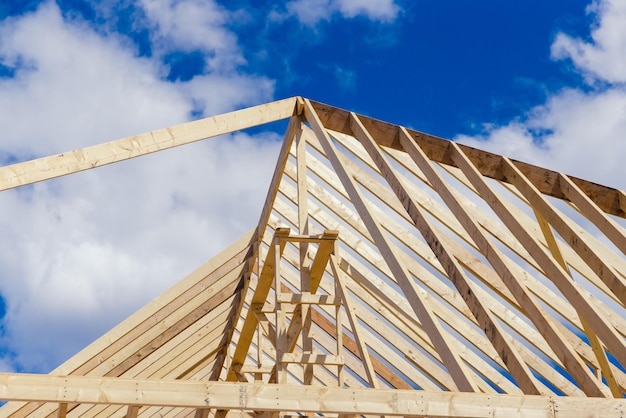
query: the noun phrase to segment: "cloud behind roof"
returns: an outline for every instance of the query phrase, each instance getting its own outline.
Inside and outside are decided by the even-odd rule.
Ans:
[[[553,59],[569,59],[574,71],[584,74],[592,85],[566,88],[549,95],[545,103],[531,109],[525,114],[505,125],[486,125],[484,134],[476,136],[459,135],[456,139],[471,146],[488,149],[497,153],[569,173],[593,181],[622,189],[626,189],[626,175],[615,175],[624,171],[618,155],[626,155],[626,132],[626,87],[624,83],[626,49],[626,2],[618,0],[610,0],[601,2],[594,2],[588,10],[594,22],[591,28],[591,41],[587,42],[562,32],[557,34],[551,46]]]
[[[294,1],[245,12],[247,0],[226,4],[210,1],[125,1],[84,2],[86,9],[73,9],[63,2],[42,2],[33,10],[0,20],[0,125],[2,132],[0,159],[7,163],[82,147],[207,116],[301,92],[305,84],[321,95],[339,92],[337,97],[348,102],[360,91],[375,91],[381,96],[371,99],[381,112],[389,108],[410,109],[410,103],[429,101],[412,90],[413,82],[430,83],[417,75],[410,79],[396,76],[393,70],[403,67],[380,58],[385,48],[399,48],[405,60],[423,57],[411,50],[419,47],[418,30],[395,44],[372,46],[372,30],[401,36],[407,10],[396,1]],[[7,369],[46,372],[214,254],[256,222],[278,151],[280,136],[270,131],[230,136],[0,194],[0,293],[6,303],[0,342],[0,364]],[[486,124],[482,135],[458,135],[457,140],[613,186],[626,188],[619,155],[626,155],[626,94],[618,72],[606,72],[622,65],[621,41],[626,35],[622,1],[594,2],[592,37],[562,32],[551,45],[556,64],[587,76],[588,83],[547,92],[547,99],[510,122],[497,124],[488,119],[473,122]],[[347,41],[319,36],[309,27],[324,22],[349,37]],[[322,66],[309,65],[305,59],[310,52],[331,53]],[[378,66],[388,75],[373,86],[364,69]],[[365,102],[354,101],[352,106],[338,105],[361,111]],[[276,9],[292,18],[274,21]],[[421,66],[433,65],[433,61],[423,60]]]
[[[175,282],[254,225],[258,217],[280,145],[278,134],[259,131],[253,135],[241,133],[111,166],[1,193],[0,290],[5,311],[0,342],[0,363],[5,370],[42,371],[49,370]],[[249,69],[237,36],[229,27],[239,14],[214,2],[185,0],[160,2],[146,0],[135,2],[86,2],[81,9],[67,9],[52,1],[41,2],[35,9],[0,20],[0,109],[3,142],[0,152],[4,164],[83,147],[271,100],[274,95],[274,80]],[[185,76],[175,74],[173,53],[185,59],[193,53],[204,62]]]

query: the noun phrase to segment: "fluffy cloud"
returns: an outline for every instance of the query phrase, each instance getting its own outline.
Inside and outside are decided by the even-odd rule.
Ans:
[[[229,13],[214,2],[187,0],[180,1],[142,0],[140,4],[147,17],[146,25],[150,28],[152,43],[157,53],[166,53],[172,51],[192,52],[198,50],[203,52],[207,58],[207,64],[212,71],[220,71],[231,70],[234,66],[245,62],[237,46],[237,40],[235,35],[224,27],[230,20]]]
[[[133,51],[125,48],[120,38],[99,36],[88,28],[64,21],[55,3],[46,3],[37,12],[3,24],[0,28],[0,53],[5,64],[14,68],[16,77],[0,81],[0,105],[4,110],[0,114],[0,123],[3,127],[3,148],[22,156],[34,152],[44,155],[63,151],[117,137],[137,129],[143,131],[154,127],[154,120],[160,120],[165,126],[184,121],[192,108],[182,93],[158,80],[159,64],[133,55]]]
[[[392,0],[296,0],[289,2],[286,6],[288,15],[294,16],[301,22],[306,25],[313,26],[324,20],[330,20],[336,14],[346,18],[353,18],[358,16],[362,16],[374,21],[383,22],[390,22],[396,19],[400,11],[400,7]]]
[[[488,126],[484,135],[475,137],[459,136],[455,139],[473,147],[485,149],[523,161],[532,163],[613,187],[626,189],[626,177],[614,175],[624,170],[619,159],[615,156],[626,155],[626,143],[623,139],[626,135],[626,92],[616,89],[596,93],[586,93],[571,89],[552,96],[547,103],[532,110],[523,121],[517,120],[503,126]]]
[[[48,371],[195,268],[255,224],[280,144],[274,134],[243,135],[237,134],[47,182],[0,193],[0,292],[6,303],[6,316],[2,321],[0,343],[0,367],[28,371]],[[145,15],[154,29],[154,43],[175,45],[193,41],[193,27],[213,40],[196,39],[194,46],[219,65],[209,66],[189,80],[170,82],[163,77],[169,71],[161,53],[140,57],[130,39],[76,18],[63,17],[55,2],[47,2],[32,13],[0,22],[0,63],[13,74],[0,80],[0,124],[3,134],[0,157],[13,161],[61,152],[187,121],[192,114],[213,114],[272,99],[273,81],[237,71],[242,61],[233,36],[223,28],[223,11],[203,1],[202,17],[187,22],[190,32],[183,33],[166,19],[167,12],[183,16],[194,8],[189,2],[150,4],[154,9]]]
[[[457,140],[472,146],[489,150],[521,160],[548,167],[609,186],[626,189],[626,177],[615,174],[624,172],[619,156],[626,155],[626,90],[624,86],[626,67],[626,2],[622,0],[607,0],[594,3],[591,10],[598,15],[591,32],[592,42],[585,42],[562,33],[557,35],[552,45],[552,51],[555,58],[570,58],[575,70],[599,82],[600,87],[588,91],[579,89],[565,89],[550,96],[546,103],[531,110],[525,115],[503,126],[486,125],[484,134],[472,137],[458,135]]]
[[[56,180],[34,185],[28,189],[5,192],[0,195],[4,216],[0,223],[3,234],[0,256],[2,293],[8,301],[5,346],[15,353],[14,365],[37,370],[46,370],[83,346],[188,273],[254,225],[268,184],[251,182],[250,173],[269,182],[279,143],[273,135],[263,138],[240,135],[192,145]]]
[[[595,0],[587,11],[596,18],[591,33],[591,38],[590,42],[561,33],[556,38],[552,46],[552,56],[556,59],[571,59],[575,66],[587,75],[592,80],[602,80],[612,83],[626,83],[626,1],[620,0]]]

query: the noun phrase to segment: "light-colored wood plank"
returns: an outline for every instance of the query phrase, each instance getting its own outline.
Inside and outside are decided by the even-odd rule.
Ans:
[[[0,374],[0,398],[8,400],[58,402],[65,398],[72,402],[102,404],[162,406],[200,408],[241,409],[251,411],[289,411],[329,413],[349,413],[404,416],[455,417],[516,416],[522,413],[529,416],[554,418],[557,410],[559,417],[579,417],[589,416],[620,417],[626,413],[626,404],[624,400],[564,397],[499,395],[472,393],[435,392],[377,389],[351,389],[311,386],[251,384],[226,382],[176,381],[156,381],[131,379],[15,374]],[[62,392],[58,391],[59,386],[66,389]]]
[[[127,409],[126,418],[137,418],[140,408],[140,406],[134,405],[133,406],[129,406]]]
[[[330,354],[304,353],[284,353],[279,360],[280,363],[291,363],[308,364],[331,365],[343,365],[345,362],[343,356],[339,356]]]
[[[502,170],[508,181],[516,187],[529,202],[535,210],[543,216],[559,234],[592,269],[623,304],[626,305],[626,279],[619,277],[607,261],[589,245],[587,243],[584,235],[571,228],[554,207],[515,166],[508,158],[502,157]]]
[[[16,164],[0,168],[0,191],[17,187],[98,167],[186,144],[290,117],[294,114],[297,98],[293,97],[279,101],[252,107],[175,126],[125,138],[56,155]]]
[[[555,362],[560,363],[545,342],[543,337],[517,318],[505,308],[498,310],[499,303],[488,293],[477,288],[481,293],[481,299],[487,300],[499,317],[513,329],[517,330],[532,345],[537,345],[540,350]],[[376,261],[378,256],[371,252],[365,252],[366,246],[362,245],[361,239],[352,236],[348,230],[341,228],[325,215],[323,210],[312,206],[312,213],[316,221],[327,228],[340,228],[340,238],[345,241],[347,246],[355,249],[359,254],[384,272],[384,266]],[[532,367],[540,373],[566,394],[575,394],[579,392],[577,388],[553,370],[552,366],[543,362],[537,363],[537,356],[533,353],[527,353],[524,346],[520,344],[517,350],[523,353],[526,362],[532,363]],[[417,269],[418,263],[411,257],[406,257],[405,262],[411,269],[413,275],[417,277],[440,296],[457,309],[460,314],[467,315],[467,308],[460,308],[456,302],[458,298],[445,292],[450,290],[439,280],[435,278],[428,280],[431,275],[426,269]],[[334,199],[325,192],[325,187],[314,187],[310,184],[311,190],[315,190],[314,195],[318,200],[326,205],[329,210],[341,218],[363,235],[366,239],[370,239],[362,224],[354,217],[345,212],[346,208],[338,203],[329,204]],[[361,284],[365,285],[372,281],[372,285],[369,290],[385,301],[377,310],[388,310],[397,303],[401,303],[400,299],[395,300],[387,297],[394,292],[384,288],[384,284],[376,282],[376,278],[370,275],[368,280],[362,280]],[[455,315],[443,315],[441,309],[436,309],[437,315],[455,329],[459,321]],[[392,232],[392,223],[384,213],[373,208],[377,219],[382,220],[385,228]],[[397,313],[401,314],[390,321],[396,323],[403,323],[403,313],[412,311],[409,306],[398,305]],[[412,329],[420,325],[408,321],[406,327],[401,328],[405,334],[410,334]],[[418,249],[422,243],[414,241],[404,241],[408,248]],[[476,344],[478,348],[491,358],[495,355],[484,348],[492,348]],[[472,335],[467,337],[475,344],[480,341],[480,337]],[[489,370],[483,365],[473,365],[480,370]],[[289,218],[285,208],[281,207],[281,214]],[[405,236],[397,234],[396,238],[402,241]],[[579,345],[578,349],[584,349],[587,345]],[[425,364],[424,360],[420,360],[415,364]],[[329,185],[338,181],[331,178]],[[561,332],[569,332],[564,327]],[[432,303],[437,301],[433,298]]]
[[[619,217],[626,218],[626,195],[623,191],[569,176],[575,182],[581,190],[605,212]],[[548,169],[515,160],[515,165],[523,172],[542,193],[559,198],[565,198],[560,192],[557,184],[559,173]],[[440,138],[413,130],[407,129],[411,137],[426,153],[430,160],[448,165],[457,166],[448,153],[448,140]],[[349,122],[351,112],[314,101],[310,101],[325,128],[352,135]],[[499,155],[463,145],[458,145],[477,168],[482,175],[502,181],[506,180],[499,170],[500,163]],[[396,149],[402,149],[398,139],[400,126],[395,125],[365,116],[358,115],[368,130],[376,139],[379,145]]]
[[[287,322],[286,311],[282,305],[278,301],[278,297],[280,293],[281,285],[281,267],[282,251],[284,247],[281,249],[281,241],[279,236],[275,236],[272,243],[273,254],[274,258],[274,289],[276,301],[275,304],[275,315],[276,321],[274,325],[276,338],[274,344],[276,352],[276,365],[275,363],[276,373],[272,376],[276,379],[269,382],[282,384],[287,383],[287,367],[284,361],[280,361],[284,354],[288,352],[286,344],[287,332]]]
[[[243,327],[241,330],[237,345],[231,361],[231,366],[227,378],[228,382],[237,379],[237,375],[234,371],[233,366],[238,366],[243,365],[258,323],[258,319],[253,311],[248,311]],[[274,254],[275,248],[271,246],[263,267],[252,299],[252,303],[262,303],[266,300],[272,284],[274,275]],[[276,230],[275,235],[278,237],[288,236],[290,232],[288,228]],[[286,242],[281,239],[278,251],[282,251]]]
[[[615,330],[597,311],[583,296],[579,288],[566,274],[562,269],[525,229],[520,224],[510,212],[496,193],[486,182],[479,172],[456,144],[451,142],[450,147],[452,157],[484,199],[535,259],[561,291],[594,327],[597,332],[608,337],[605,343],[615,350],[616,357],[620,358],[622,353],[626,348],[620,338],[616,334]],[[526,311],[532,316],[534,325],[546,336],[549,343],[584,390],[592,396],[603,396],[607,389],[604,385],[598,384],[587,367],[568,344],[564,340],[559,331],[547,320],[542,320],[543,310],[529,299],[525,299],[519,293],[518,302],[527,301]],[[493,268],[502,269],[500,277],[506,278],[506,283],[512,291],[523,292],[523,287],[513,275],[506,271],[506,265],[499,266],[496,259],[492,262]],[[485,253],[486,257],[492,253]]]
[[[323,294],[313,294],[309,292],[305,292],[300,294],[293,294],[289,295],[281,294],[278,298],[278,303],[303,304],[328,305],[337,305],[341,304],[341,299],[333,295]]]
[[[299,235],[309,235],[308,197],[306,151],[306,140],[302,135],[302,123],[299,123],[296,135],[297,192],[298,208],[298,225]],[[308,242],[301,242],[299,246],[300,248],[300,260],[299,264],[300,278],[300,290],[303,292],[310,292],[311,288],[311,282],[308,267],[310,256]],[[309,353],[313,352],[313,342],[310,336],[311,330],[311,309],[308,303],[297,307],[300,311],[302,327],[301,334],[303,350]],[[312,364],[308,364],[304,366],[304,384],[310,385],[313,380],[314,369]]]
[[[504,245],[537,270],[542,271],[535,261],[514,237],[506,227],[493,219],[493,215],[486,213],[464,196],[457,196],[478,224]],[[457,260],[488,286],[514,306],[518,304],[498,277],[483,262],[478,260],[455,241],[449,238],[446,245],[455,250]],[[440,205],[427,195],[414,184],[416,179],[412,178],[404,182],[411,194],[429,214],[447,226],[452,232],[470,245],[476,246],[451,212]],[[576,312],[568,303],[538,280],[530,280],[527,284],[531,292],[550,308],[562,314],[566,319],[577,318]],[[349,161],[345,160],[358,183],[375,195],[379,196],[388,206],[405,219],[408,217],[398,201],[389,197],[390,191],[377,187],[372,187],[378,183]],[[616,297],[606,288],[593,272],[571,249],[567,246],[567,262],[579,273],[584,276],[611,298],[617,301]],[[396,150],[386,149],[396,160],[411,173],[427,183],[424,177],[406,153]],[[508,208],[528,231],[536,237],[542,235],[535,223],[522,211],[514,206]],[[622,335],[626,337],[625,324],[620,315],[611,315],[610,310],[600,303],[596,305],[609,317],[611,322]],[[469,189],[473,191],[473,187],[467,180],[459,169],[451,166],[443,165],[442,168],[446,170]],[[341,144],[363,161],[371,161],[367,165],[376,170],[371,159],[362,156],[359,149],[346,140],[340,140]],[[437,270],[441,269],[417,251],[418,255]],[[514,265],[516,275],[525,274],[524,270]],[[575,320],[570,323],[575,328],[582,329],[580,323]],[[317,171],[324,171],[324,167],[318,165]],[[612,263],[620,261],[613,258]],[[336,136],[341,139],[341,135]]]
[[[290,150],[297,130],[301,123],[301,119],[297,116],[292,116],[289,121],[284,137],[270,184],[257,226],[256,233],[256,241],[261,241],[266,228],[267,222],[271,212],[273,203],[275,199],[278,188],[282,178],[285,165],[288,159]]]
[[[579,209],[581,213],[595,225],[622,253],[626,255],[626,231],[618,224],[609,217],[598,207],[596,203],[591,200],[566,174],[559,173],[559,184],[561,192]]]
[[[490,311],[476,295],[475,287],[439,236],[440,234],[424,214],[419,205],[406,190],[401,181],[369,133],[358,119],[355,114],[352,114],[352,128],[355,132],[398,198],[403,204],[407,212],[437,257],[475,317],[514,377],[525,393],[532,394],[541,394],[540,386],[516,350],[512,348],[510,344],[511,336],[504,331]],[[402,130],[400,135],[405,135],[399,139],[404,147],[403,139],[407,139],[406,146],[412,147],[408,151],[420,169],[445,200],[454,198],[421,150],[411,142],[407,132]],[[460,209],[459,205],[453,211]]]
[[[310,103],[305,99],[305,115],[325,150],[327,157],[341,180],[343,185],[377,245],[418,317],[422,323],[443,359],[459,390],[464,391],[478,391],[475,383],[470,379],[467,367],[453,351],[444,330],[433,315],[427,301],[423,299],[415,287],[413,279],[399,260],[377,221],[373,218],[363,198],[352,177],[345,169],[341,160],[338,155],[336,150]]]
[[[612,394],[616,398],[622,398],[623,396],[615,377],[605,352],[604,347],[591,327],[581,318],[583,329],[587,337],[598,362],[602,375],[606,381]],[[571,277],[571,273],[563,257],[558,243],[549,224],[541,214],[536,211],[534,211],[541,229],[546,239],[549,248],[554,258],[559,264]]]
[[[374,140],[356,116],[352,113],[352,128],[355,132],[398,198],[403,204],[407,212],[437,257],[466,303],[514,377],[525,393],[530,394],[541,394],[540,386],[516,350],[511,347],[510,342],[511,338],[499,324],[488,307],[477,297],[475,287],[456,260],[454,256],[440,238],[440,233],[429,220],[418,204],[406,190],[402,182]],[[407,150],[420,169],[446,202],[455,203],[454,196],[445,184],[443,180],[433,168],[425,155],[410,139],[407,132],[401,129],[400,140],[403,146],[409,146]],[[451,210],[459,217],[458,211],[463,209],[457,204]],[[463,211],[463,215],[469,219],[467,213]]]
[[[343,302],[343,305],[352,330],[353,335],[359,351],[359,355],[363,363],[368,381],[372,388],[378,388],[379,386],[375,370],[370,358],[361,326],[359,325],[357,316],[347,288],[346,281],[343,276],[346,273],[340,269],[336,254],[338,251],[330,255],[330,265],[339,295]],[[337,332],[343,332],[339,328]],[[344,348],[342,343],[341,348]]]
[[[210,409],[205,408],[203,409],[197,409],[194,415],[194,418],[208,418],[210,411]]]
[[[577,319],[578,315],[570,303],[548,288],[539,280],[530,280],[528,285],[533,294],[549,307],[562,315],[564,319],[568,321],[574,329],[582,330],[582,326]],[[508,248],[512,250],[537,271],[542,272],[541,268],[506,227],[498,222],[481,217],[480,212],[472,211],[473,215],[481,226]],[[587,280],[609,298],[619,304],[619,300],[614,295],[593,272],[591,268],[568,246],[563,246],[561,250],[568,265]],[[507,208],[524,229],[542,245],[547,248],[547,244],[543,241],[543,235],[535,220],[514,204],[509,204]],[[587,294],[588,297],[622,336],[626,338],[626,322],[623,315],[615,315],[613,310],[592,294]],[[447,166],[441,166],[468,188],[474,189],[462,172],[458,168]],[[507,189],[514,195],[519,194],[511,184]],[[613,257],[611,262],[623,265],[623,261]],[[587,236],[590,243],[596,241],[593,237]],[[623,272],[626,267],[618,269]]]
[[[63,402],[59,404],[57,415],[58,418],[66,418],[68,410],[68,403],[64,402]]]
[[[362,276],[356,274],[363,279],[358,282],[378,297],[381,302],[373,308],[379,312],[394,311],[397,316],[387,319],[396,325],[405,335],[414,340],[416,345],[420,346],[427,351],[435,358],[439,357],[425,334],[416,339],[415,332],[421,331],[421,326],[415,316],[409,318],[413,312],[406,299],[387,286],[384,282],[369,274],[366,281]],[[397,347],[409,358],[413,359],[418,367],[426,367],[429,376],[446,388],[454,387],[447,373],[441,371],[437,372],[437,366],[429,370],[428,365],[431,360],[420,356],[420,352],[412,347]],[[359,255],[369,260],[375,266],[379,268],[381,273],[391,280],[391,274],[387,269],[382,257],[371,252],[364,252],[365,246],[357,239],[353,239],[350,232],[340,228],[340,239],[346,240],[346,244],[356,249]],[[482,363],[474,363],[481,360],[477,357],[472,357],[472,351],[463,349],[462,357],[476,368],[489,374],[489,367]],[[444,321],[454,329],[458,327],[459,319],[454,315],[446,313],[441,309],[436,309],[436,314]],[[314,218],[324,226],[334,225],[327,217],[321,218],[322,212],[318,210],[313,210]],[[426,270],[421,271],[413,270],[412,274],[423,280],[423,274],[427,274]],[[389,338],[386,344],[395,345],[400,342],[402,338]],[[471,332],[467,337],[475,343],[481,336]],[[363,317],[365,322],[369,324],[376,324],[375,320],[370,317]],[[281,207],[280,211],[284,217],[287,213],[286,208]],[[388,331],[380,334],[389,337],[394,335]],[[355,260],[350,256],[350,264],[356,264]],[[437,299],[431,299],[431,303],[438,305]],[[487,356],[491,357],[498,354],[487,352]],[[356,271],[350,271],[350,275],[355,275]],[[468,356],[476,361],[467,360]],[[367,271],[364,267],[361,271]],[[464,332],[468,334],[464,327]]]
[[[211,259],[159,296],[131,315],[118,325],[51,372],[56,375],[77,374],[83,374],[91,372],[100,366],[112,356],[128,347],[132,348],[132,342],[154,326],[155,322],[159,323],[175,312],[209,286],[216,278],[238,266],[246,259],[250,246],[250,242],[255,230],[251,230]],[[8,415],[27,416],[41,406],[34,403],[26,405],[11,402],[2,407],[2,412]],[[44,415],[52,413],[55,409],[49,405],[41,407],[47,411]],[[100,371],[100,375],[105,374],[108,369]]]
[[[436,365],[426,356],[421,356],[420,350],[415,350],[415,346],[421,345],[416,341],[412,344],[404,343],[404,338],[395,338],[396,334],[379,320],[376,320],[374,315],[366,311],[358,310],[357,316],[375,330],[379,332],[382,337],[386,337],[379,346],[376,342],[377,338],[372,334],[365,332],[364,340],[379,347],[393,347],[407,357],[414,358],[420,368],[425,368],[429,371],[428,375],[434,380],[440,382],[444,388],[453,387],[453,383],[447,373]],[[412,368],[391,352],[384,356],[385,360],[404,373],[418,385],[431,389],[436,389],[436,386],[430,386],[423,378],[419,378],[412,372]],[[407,331],[406,338],[413,339],[409,328],[402,327],[397,317],[383,316],[386,320]],[[293,266],[297,266],[297,258],[286,248],[284,254],[285,259]],[[343,257],[341,261],[342,268],[347,274],[354,275],[356,280],[363,279],[365,282],[365,277],[358,275],[354,269],[346,269]],[[347,336],[342,334],[344,346],[357,356],[359,355],[355,344],[352,350],[345,344],[349,344],[350,340]],[[330,335],[334,335],[338,327],[333,324],[322,328]],[[350,285],[349,289],[359,295],[363,295],[363,290],[357,285]],[[375,311],[385,312],[394,308],[384,308],[380,305],[375,305],[370,304]],[[419,324],[415,321],[410,325],[415,328],[419,328]],[[329,286],[324,286],[321,290],[330,291]],[[429,354],[437,356],[433,349]],[[376,348],[380,353],[386,350]],[[380,371],[380,367],[376,365],[375,370]],[[329,318],[333,314],[328,311]],[[315,310],[312,316],[316,317]],[[380,330],[381,325],[385,328]],[[410,309],[407,303],[406,308]],[[326,318],[320,315],[319,318]]]
[[[344,221],[353,226],[356,230],[361,232],[366,239],[370,239],[358,217],[348,214],[345,206],[338,203],[334,205],[328,203],[335,199],[326,192],[326,187],[318,186],[310,183],[311,190],[315,190],[314,195],[316,199],[323,203],[333,212],[338,216],[344,219]],[[431,274],[425,269],[412,269],[412,274],[424,282],[430,287],[434,284],[440,285],[449,293],[449,288],[441,283],[440,279],[434,279],[430,282],[424,279]],[[373,213],[377,219],[381,220],[383,226],[393,234],[394,229],[389,227],[393,222],[388,220],[388,216],[382,211],[378,210],[373,205],[372,209]],[[406,244],[408,248],[415,249],[425,245],[417,241],[405,241],[407,234],[395,234],[395,237]],[[317,221],[328,227],[329,218],[323,215],[323,210],[316,207],[312,212]],[[348,239],[346,245],[356,249],[358,253],[365,248],[358,239],[352,240]],[[339,182],[332,177],[317,171],[316,174],[327,180],[329,187]],[[436,289],[434,289],[442,298],[450,300],[451,303],[458,299],[456,295],[447,294]],[[378,257],[372,253],[362,254],[362,256],[376,265],[375,259]],[[449,325],[457,329],[459,321],[454,316],[450,316]],[[413,259],[414,257],[409,256],[404,260],[408,265],[419,266]],[[384,201],[388,203],[397,200],[392,196],[384,195]],[[342,239],[350,238],[350,234],[342,230],[341,235]],[[463,309],[459,309],[459,314],[468,315],[467,309],[464,305]],[[487,351],[484,353],[491,358],[494,356],[497,358],[497,354]],[[474,342],[481,340],[473,335],[470,340]],[[381,295],[386,295],[390,289],[385,289],[381,291]],[[480,370],[485,370],[484,364],[479,366],[473,365]],[[371,185],[374,180],[369,181],[364,181],[361,183]],[[343,190],[336,188],[337,193],[343,194]],[[467,334],[462,328],[458,328],[459,332]],[[427,251],[431,254],[431,258],[434,258],[431,251],[426,247]],[[429,258],[420,255],[418,251],[417,255],[425,259]],[[403,228],[399,226],[396,228],[405,232]],[[411,328],[404,328],[406,333]],[[372,286],[372,289],[378,290],[376,286]],[[533,353],[530,358],[532,360],[535,356]],[[424,363],[423,359],[416,364]],[[532,341],[537,338],[531,338],[528,340]],[[382,284],[377,284],[377,286],[385,286]],[[410,311],[410,307],[404,308]],[[288,165],[285,169],[290,169]],[[437,269],[442,269],[438,265]],[[441,311],[437,311],[439,316]],[[492,348],[489,344],[487,348]],[[394,322],[399,321],[395,318]],[[447,317],[443,315],[442,319]],[[363,283],[368,283],[364,280]]]

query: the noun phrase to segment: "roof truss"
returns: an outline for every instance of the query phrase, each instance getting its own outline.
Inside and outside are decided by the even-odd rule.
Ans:
[[[128,416],[223,416],[236,408],[253,413],[299,413],[455,416],[487,416],[512,410],[549,416],[585,411],[617,416],[625,409],[623,395],[626,389],[626,312],[626,236],[618,218],[625,218],[626,195],[620,191],[297,97],[50,157],[0,168],[0,191],[80,171],[289,117],[289,123],[258,226],[230,247],[47,376],[1,375],[0,398],[13,401],[0,409],[5,416],[109,416],[122,413]],[[181,394],[176,402],[163,392]],[[31,385],[31,392],[20,392],[21,385]]]

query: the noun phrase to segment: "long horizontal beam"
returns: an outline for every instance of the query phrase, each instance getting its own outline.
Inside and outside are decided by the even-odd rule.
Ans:
[[[601,185],[585,180],[569,176],[568,178],[581,190],[601,209],[605,212],[619,217],[626,218],[626,195],[624,191]],[[533,184],[542,193],[568,201],[570,193],[563,189],[568,185],[560,183],[560,173],[519,161],[512,161],[515,165]],[[449,154],[448,149],[449,140],[440,138],[413,130],[407,129],[410,135],[431,160],[456,167]],[[399,140],[400,126],[361,115],[357,115],[365,127],[380,145],[399,150],[403,150]],[[349,111],[317,102],[311,101],[312,105],[325,128],[353,136]],[[479,170],[482,175],[501,181],[507,181],[500,168],[501,157],[496,154],[459,144],[464,153]]]
[[[255,383],[147,380],[74,376],[60,376],[25,374],[2,374],[0,376],[0,399],[11,401],[27,401],[65,403],[108,404],[113,405],[206,408],[264,411],[289,411],[331,413],[354,413],[380,415],[402,415],[440,417],[532,416],[537,417],[579,417],[592,416],[617,417],[626,415],[626,400],[528,395],[499,395],[476,393],[438,392],[390,389],[360,389]]]
[[[0,168],[0,191],[30,184],[122,161],[205,139],[288,118],[296,111],[297,97],[286,99],[248,108],[137,135],[64,153],[6,166]]]

